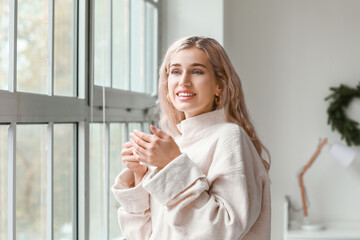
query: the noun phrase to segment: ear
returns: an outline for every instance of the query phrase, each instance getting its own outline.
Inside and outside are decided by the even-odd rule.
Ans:
[[[220,96],[223,90],[222,86],[219,84],[216,86],[215,93],[215,95]]]

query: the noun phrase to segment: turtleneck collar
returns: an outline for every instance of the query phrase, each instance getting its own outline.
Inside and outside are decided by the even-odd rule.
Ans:
[[[221,108],[220,110],[216,110],[212,111],[196,116],[181,121],[181,123],[177,124],[177,127],[182,134],[183,135],[179,136],[182,141],[185,140],[192,140],[197,139],[200,137],[206,136],[206,132],[211,131],[211,128],[215,127],[216,124],[223,123],[227,122],[226,117],[224,112]]]

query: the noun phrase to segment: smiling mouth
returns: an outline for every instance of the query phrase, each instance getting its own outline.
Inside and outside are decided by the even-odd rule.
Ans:
[[[197,94],[185,93],[178,93],[177,96],[182,97],[191,97],[196,95]]]

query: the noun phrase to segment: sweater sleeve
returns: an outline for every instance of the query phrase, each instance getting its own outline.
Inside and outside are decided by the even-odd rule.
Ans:
[[[262,188],[261,183],[256,181],[254,172],[251,165],[244,162],[251,162],[254,155],[248,147],[241,143],[241,138],[236,139],[225,140],[217,148],[212,165],[207,176],[201,171],[201,169],[184,153],[170,163],[163,169],[153,176],[150,176],[144,184],[144,188],[154,197],[166,206],[166,219],[172,229],[174,229],[183,239],[217,239],[230,240],[239,239],[247,233],[258,217],[261,210]]]
[[[134,185],[134,180],[133,173],[128,169],[124,169],[115,179],[115,183],[112,187],[112,191],[115,197],[121,206],[118,210],[118,220],[123,234],[127,239],[136,240],[145,240],[150,238],[152,232],[151,229],[151,219],[149,199],[149,193],[144,190],[143,186],[143,182],[139,183],[135,188]],[[144,180],[147,175],[143,177]]]

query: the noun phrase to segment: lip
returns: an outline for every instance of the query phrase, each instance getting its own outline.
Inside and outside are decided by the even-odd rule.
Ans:
[[[179,90],[176,94],[178,99],[181,101],[186,101],[190,100],[196,96],[196,93],[193,92],[189,90]],[[194,96],[179,96],[180,93],[185,93],[194,94]]]

